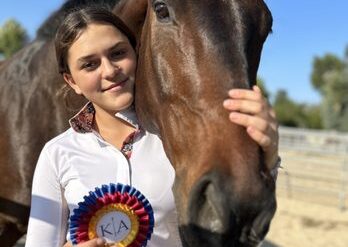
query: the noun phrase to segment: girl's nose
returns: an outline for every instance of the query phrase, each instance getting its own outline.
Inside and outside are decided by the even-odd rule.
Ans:
[[[112,79],[117,75],[120,70],[120,67],[115,63],[107,59],[103,62],[103,77],[106,79]]]

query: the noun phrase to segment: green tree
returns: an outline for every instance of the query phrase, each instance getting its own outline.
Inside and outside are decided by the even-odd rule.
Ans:
[[[12,19],[6,21],[2,27],[0,29],[0,53],[6,58],[10,57],[13,54],[24,46],[28,39],[27,33],[26,32],[16,20]]]
[[[286,91],[284,90],[280,90],[276,93],[273,105],[274,109],[276,113],[277,119],[280,125],[288,126],[293,127],[301,127],[300,124],[300,119],[303,118],[301,111],[297,104],[289,98]]]
[[[321,129],[323,125],[322,124],[320,106],[316,105],[310,105],[296,102],[288,97],[286,90],[279,90],[276,94],[274,102],[274,109],[276,113],[278,121],[281,125],[293,127],[310,128]]]
[[[302,110],[303,108],[305,118],[304,119],[304,126],[302,126],[306,128],[319,129],[323,129],[323,124],[322,113],[320,105],[303,105]]]
[[[336,56],[332,54],[326,54],[325,56],[321,57],[315,57],[313,63],[313,69],[311,74],[311,78],[312,86],[316,89],[321,93],[323,93],[323,87],[328,82],[324,79],[326,74],[332,71],[341,71],[345,68],[345,64],[341,59]]]
[[[316,58],[314,59],[312,75],[312,85],[322,94],[321,111],[324,129],[335,129],[341,131],[348,131],[348,59],[348,50],[346,50],[344,60],[330,54],[326,55],[321,58]]]
[[[326,74],[324,78],[325,84],[322,89],[324,96],[322,103],[322,110],[324,118],[324,126],[329,129],[334,129],[342,131],[348,131],[348,67],[344,71],[332,71]]]

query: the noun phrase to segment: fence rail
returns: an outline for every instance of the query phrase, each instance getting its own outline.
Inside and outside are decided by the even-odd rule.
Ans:
[[[277,195],[290,197],[297,199],[316,202],[322,204],[336,206],[342,210],[348,209],[348,133],[343,133],[332,131],[322,131],[282,127],[280,129],[280,154],[282,157],[284,169],[280,171],[277,184]]]

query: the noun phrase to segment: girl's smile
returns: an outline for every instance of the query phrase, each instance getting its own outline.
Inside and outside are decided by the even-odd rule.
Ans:
[[[128,82],[129,78],[124,78],[126,79],[122,80],[119,82],[114,83],[107,87],[101,90],[104,92],[117,92],[121,90],[125,85]]]

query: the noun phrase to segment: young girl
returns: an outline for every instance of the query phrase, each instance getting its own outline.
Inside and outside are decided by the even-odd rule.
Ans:
[[[75,92],[87,98],[89,102],[79,113],[70,120],[71,128],[48,142],[42,151],[34,174],[31,211],[27,236],[26,247],[62,247],[70,238],[68,231],[69,218],[87,193],[104,184],[115,183],[128,184],[140,191],[151,203],[154,213],[155,224],[152,236],[147,246],[152,247],[177,247],[181,245],[177,227],[176,214],[172,189],[175,173],[164,152],[161,141],[158,137],[143,130],[139,127],[132,103],[134,98],[134,79],[136,67],[135,43],[134,38],[125,25],[109,11],[95,8],[85,8],[69,14],[57,32],[55,45],[59,70],[67,83]],[[249,134],[265,151],[266,163],[269,169],[274,168],[278,155],[278,141],[277,124],[272,110],[262,96],[258,86],[251,90],[231,90],[228,94],[232,97],[224,102],[224,107],[232,111],[230,117],[232,122],[245,126]],[[104,239],[94,239],[76,246],[104,246]]]

